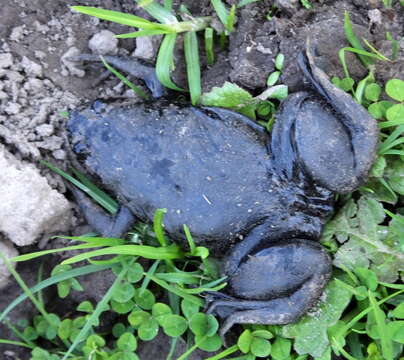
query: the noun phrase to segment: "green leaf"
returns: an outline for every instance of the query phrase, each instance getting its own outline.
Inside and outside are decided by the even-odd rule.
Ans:
[[[404,303],[401,303],[391,312],[392,316],[396,317],[397,318],[404,319]]]
[[[370,104],[368,108],[368,112],[376,119],[380,119],[384,117],[384,116],[380,103],[377,102],[375,103]]]
[[[251,353],[254,355],[258,357],[267,357],[271,352],[271,344],[268,340],[258,337],[253,337],[250,348]]]
[[[38,338],[38,334],[35,329],[31,326],[28,326],[24,329],[23,334],[26,340],[36,340]],[[68,321],[69,319],[71,323],[71,321],[69,318]],[[62,321],[61,326],[63,323]]]
[[[386,330],[387,332],[389,337],[394,341],[401,344],[404,344],[404,321],[393,321],[386,324]]]
[[[110,303],[113,311],[119,314],[124,314],[128,313],[133,310],[134,306],[135,308],[135,303],[131,300],[130,300],[126,302],[118,302],[113,300],[112,299]]]
[[[73,326],[73,321],[70,319],[64,319],[61,323],[58,329],[58,336],[61,338],[59,339],[65,340],[69,339]]]
[[[126,332],[126,326],[122,323],[117,323],[113,326],[112,331],[112,333],[114,337],[118,338]]]
[[[188,300],[184,299],[183,299],[181,303],[181,309],[183,313],[187,319],[191,319],[194,314],[198,313],[200,306]]]
[[[374,291],[375,291],[378,285],[378,282],[376,274],[372,271],[366,268],[360,267],[354,269],[355,273],[361,281],[361,283],[366,285],[369,290]]]
[[[149,341],[153,339],[157,336],[159,326],[157,321],[153,318],[149,318],[148,321],[142,322],[138,329],[138,335],[140,339],[145,341]]]
[[[205,335],[208,329],[208,324],[207,317],[208,316],[203,313],[198,313],[193,315],[193,316],[190,320],[190,328],[192,332],[196,335],[200,335],[201,336]]]
[[[172,315],[167,315],[163,316],[160,318],[160,322],[166,335],[170,336],[171,337],[177,337],[182,335],[187,330],[188,326],[186,319],[178,315],[170,314]]]
[[[374,102],[378,101],[379,97],[381,93],[382,89],[379,84],[373,83],[372,83],[367,85],[365,91],[365,95],[366,99],[370,100],[370,101]]]
[[[389,165],[386,170],[386,176],[388,179],[389,184],[393,190],[397,193],[401,195],[404,195],[404,176],[403,178],[404,170],[404,162],[399,159],[389,162]]]
[[[171,315],[172,313],[172,312],[171,308],[167,305],[163,303],[155,303],[152,308],[152,314],[153,316],[159,323],[161,326],[160,318],[167,315]]]
[[[219,107],[228,108],[241,113],[247,116],[251,117],[254,113],[250,106],[253,100],[252,95],[248,92],[235,84],[226,82],[222,87],[214,87],[210,92],[202,94],[201,100],[201,104],[207,106],[215,106]]]
[[[280,71],[282,71],[284,64],[284,60],[285,58],[283,54],[281,53],[280,53],[276,56],[275,61],[275,68]]]
[[[291,345],[291,341],[282,337],[278,336],[279,337],[276,337],[275,341],[272,345],[271,356],[274,360],[289,360],[290,358]]]
[[[291,324],[283,326],[282,331],[282,337],[294,338],[294,348],[297,353],[302,354],[309,354],[314,357],[320,357],[325,351],[329,344],[327,333],[327,328],[335,324],[341,316],[342,313],[349,303],[351,298],[351,292],[344,287],[335,280],[331,280],[327,286],[324,293],[325,302],[319,304],[315,316],[305,315],[300,321],[295,324]]]
[[[404,102],[404,81],[399,79],[390,79],[386,84],[385,88],[387,95],[388,95],[392,98],[400,102]]]
[[[144,270],[141,264],[137,263],[135,263],[128,271],[126,276],[127,280],[131,283],[135,283],[139,281],[143,278],[143,274]]]
[[[198,344],[198,348],[208,352],[212,352],[216,351],[220,349],[222,345],[222,340],[219,335],[216,334],[212,336],[202,336],[204,335],[195,336],[195,343]]]
[[[89,336],[86,341],[86,345],[92,348],[96,348],[105,346],[106,343],[104,339],[100,336],[96,334],[93,334]]]
[[[386,117],[388,121],[398,121],[404,119],[404,105],[402,104],[395,104],[386,110]]]
[[[94,311],[94,308],[91,302],[89,301],[84,301],[78,305],[77,310],[82,312],[91,313]]]
[[[155,297],[153,293],[149,290],[147,289],[141,290],[143,289],[137,289],[134,296],[136,304],[140,307],[146,310],[151,310],[155,302]]]
[[[150,318],[151,316],[148,312],[141,310],[134,310],[129,314],[128,319],[129,324],[135,327],[136,327],[140,326],[143,322],[147,322]]]
[[[237,344],[241,352],[245,354],[249,353],[251,345],[253,338],[251,331],[247,329],[248,330],[244,330],[242,334],[240,335],[238,339]]]
[[[254,337],[258,337],[269,340],[270,339],[272,339],[274,337],[272,333],[270,331],[266,330],[256,330],[252,332],[252,334]]]
[[[355,83],[353,79],[349,77],[342,78],[339,84],[339,87],[346,92],[348,92],[352,90],[353,88],[354,83]]]
[[[271,86],[275,85],[277,81],[278,81],[281,74],[281,72],[280,71],[276,71],[272,73],[271,73],[268,78],[267,81],[267,86]]]
[[[130,283],[124,282],[117,286],[113,294],[112,299],[113,300],[117,302],[124,303],[129,301],[135,294],[135,288]]]
[[[371,177],[375,177],[379,178],[383,176],[386,166],[386,159],[382,156],[378,156],[371,169],[369,173],[370,178]]]
[[[130,333],[126,333],[122,334],[119,338],[117,342],[117,347],[121,350],[131,352],[135,351],[137,348],[137,341],[134,335]]]

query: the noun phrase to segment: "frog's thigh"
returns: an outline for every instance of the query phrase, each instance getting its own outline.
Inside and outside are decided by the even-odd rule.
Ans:
[[[256,253],[250,255],[241,261],[237,270],[233,274],[229,274],[229,288],[233,299],[221,299],[211,304],[210,311],[227,319],[221,331],[225,333],[233,324],[240,323],[267,324],[284,324],[296,321],[308,310],[319,297],[331,274],[331,262],[329,257],[321,246],[309,240],[294,239],[286,242],[280,242]]]
[[[318,244],[312,241],[299,239],[283,240],[255,253],[250,254],[240,263],[236,272],[232,274],[229,280],[229,288],[232,295],[240,299],[253,300],[265,300],[283,297],[292,294],[303,286],[302,285],[311,280],[314,276],[318,276],[319,283],[315,287],[310,289],[314,294],[307,293],[307,297],[317,296],[324,284],[323,278],[328,278],[330,270],[330,260],[324,249]]]
[[[333,112],[329,106],[317,99],[308,99],[302,105],[301,111],[297,114],[295,125],[295,138],[298,156],[305,169],[314,180],[317,183],[331,190],[338,192],[345,192],[345,188],[349,187],[350,183],[356,183],[355,156],[354,156],[350,133],[338,116]]]

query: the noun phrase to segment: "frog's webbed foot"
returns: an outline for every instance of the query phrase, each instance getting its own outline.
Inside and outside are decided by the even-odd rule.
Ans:
[[[305,92],[295,93],[286,100],[279,112],[273,129],[271,144],[272,163],[276,172],[289,180],[295,179],[298,173],[304,174],[308,183],[314,183],[334,192],[345,193],[353,191],[363,182],[374,160],[378,139],[377,124],[367,111],[349,95],[332,84],[322,70],[315,66],[313,53],[309,45],[307,54],[301,54],[299,64],[306,77],[317,92]]]
[[[228,287],[226,288],[230,295],[225,295],[218,293],[209,294],[208,299],[209,312],[226,319],[220,333],[224,334],[233,324],[240,323],[263,324],[287,324],[298,320],[318,299],[331,274],[331,262],[330,258],[322,246],[311,240],[303,239],[304,235],[311,239],[311,234],[307,232],[301,234],[302,238],[293,237],[290,232],[270,230],[270,226],[263,224],[254,228],[246,238],[235,246],[226,260],[224,274],[228,276]]]
[[[130,57],[124,57],[108,55],[103,56],[106,62],[120,70],[128,73],[136,78],[143,80],[151,92],[154,98],[158,98],[164,95],[164,88],[157,78],[154,66],[149,65],[143,61]],[[97,62],[101,62],[101,59],[99,55],[87,54],[80,54],[82,55],[73,56],[68,59],[72,61]]]
[[[133,213],[126,206],[121,206],[115,216],[110,216],[101,207],[97,205],[81,191],[73,186],[68,185],[69,189],[71,190],[82,213],[90,226],[99,234],[104,237],[120,238],[129,231],[135,220]]]

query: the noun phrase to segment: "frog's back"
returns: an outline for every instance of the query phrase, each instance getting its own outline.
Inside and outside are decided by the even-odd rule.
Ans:
[[[262,202],[270,187],[267,166],[269,157],[266,148],[267,134],[249,125],[245,117],[223,109],[200,109],[189,107],[146,105],[142,104],[132,108],[124,107],[98,112],[87,110],[73,116],[69,123],[73,149],[84,158],[85,167],[99,176],[106,187],[127,201],[136,214],[151,219],[156,208],[168,208],[165,221],[168,231],[176,232],[186,223],[197,236],[229,236],[256,223],[265,211]]]

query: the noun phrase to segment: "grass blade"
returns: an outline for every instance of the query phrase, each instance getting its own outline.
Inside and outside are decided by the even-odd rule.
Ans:
[[[188,84],[190,92],[192,105],[196,105],[199,101],[201,94],[201,75],[199,59],[198,40],[195,32],[188,32],[184,34],[184,46],[185,56],[187,71]]]
[[[0,339],[0,344],[3,344],[12,345],[24,347],[32,349],[36,348],[35,347],[21,342],[8,340],[4,339]]]
[[[164,86],[174,90],[181,91],[185,91],[172,82],[170,75],[174,62],[174,48],[176,40],[177,34],[175,33],[173,34],[167,34],[164,38],[161,44],[158,54],[156,64],[156,74],[158,79]]]
[[[170,285],[163,280],[159,279],[154,276],[144,273],[144,276],[148,277],[154,282],[160,286],[168,291],[177,295],[193,303],[202,307],[204,303],[202,299],[192,295],[188,294],[179,288]]]
[[[213,65],[214,61],[214,53],[213,46],[214,42],[213,35],[214,37],[214,32],[212,28],[207,28],[206,27],[204,36],[205,40],[205,48],[207,60],[207,64],[209,65]]]
[[[50,168],[50,169],[64,178],[80,189],[87,194],[92,198],[100,205],[106,209],[106,210],[112,214],[116,213],[118,208],[118,203],[116,202],[105,193],[98,189],[95,193],[93,190],[62,170],[56,167],[50,163],[40,159],[40,163]],[[100,191],[104,195],[100,196]],[[89,183],[91,182],[87,179]],[[83,177],[85,176],[81,174]]]
[[[365,50],[361,44],[359,39],[354,32],[353,29],[350,19],[349,14],[346,10],[345,12],[344,17],[344,25],[345,35],[348,41],[352,46],[354,48],[360,50]],[[358,53],[358,57],[364,66],[368,68],[373,62],[372,60]]]
[[[62,264],[72,264],[80,261],[87,260],[91,258],[96,256],[113,255],[125,255],[140,256],[149,259],[159,260],[176,259],[183,258],[184,256],[180,248],[176,245],[172,245],[165,247],[156,247],[144,245],[120,245],[96,250],[77,255],[63,261]]]
[[[139,31],[133,32],[116,35],[115,37],[121,39],[134,38],[147,36],[162,35],[172,33],[172,31],[162,30],[141,30]]]
[[[229,13],[225,6],[221,0],[211,0],[211,3],[220,20],[225,27],[227,30],[227,28],[229,21]]]
[[[362,50],[350,47],[344,47],[339,50],[338,55],[339,53],[339,58],[344,70],[345,76],[350,79],[350,76],[345,59],[345,53],[346,51],[372,58],[379,60],[386,61],[386,57],[381,57],[380,55],[371,53],[364,50]]]
[[[102,60],[104,66],[119,79],[126,85],[134,91],[137,95],[146,100],[150,98],[141,88],[135,85],[130,81],[122,74],[107,63],[103,56],[101,56],[101,60]]]
[[[26,254],[20,255],[11,259],[15,262],[19,262],[31,260],[42,256],[60,252],[75,250],[80,250],[92,248],[99,247],[98,245],[88,244],[81,244],[79,245],[69,246],[67,247],[54,249],[44,250]]]
[[[385,322],[386,315],[380,308],[378,304],[372,291],[368,290],[368,295],[373,313],[375,317],[376,323],[380,337],[381,346],[382,350],[383,358],[387,360],[393,360],[393,347],[392,340],[389,336],[389,332],[387,330]]]
[[[164,24],[177,23],[178,21],[177,19],[171,12],[167,7],[164,7],[154,1],[149,4],[141,7],[158,21]],[[143,0],[135,0],[138,4]]]
[[[166,27],[161,24],[155,23],[137,16],[130,14],[110,10],[102,9],[94,7],[82,6],[72,6],[71,8],[76,11],[84,14],[96,17],[100,19],[114,22],[119,24],[126,25],[133,27],[138,27],[144,29],[166,29]]]
[[[234,26],[236,19],[236,5],[232,5],[231,9],[230,10],[227,22],[227,24],[226,28],[228,32],[230,32],[234,31]]]
[[[86,323],[77,335],[74,341],[69,348],[62,359],[63,360],[68,359],[70,355],[75,349],[81,341],[83,341],[86,336],[93,326],[97,321],[102,313],[108,305],[107,305],[111,298],[117,287],[121,282],[128,270],[133,261],[132,260],[129,264],[125,264],[123,268],[119,274],[116,278],[114,282],[107,292],[100,301],[91,315],[88,319]]]
[[[110,266],[101,265],[89,265],[73,269],[50,277],[42,281],[36,285],[30,288],[31,293],[34,294],[50,286],[58,283],[62,281],[80,276],[86,275],[100,271],[102,271],[110,268]],[[11,302],[0,314],[0,322],[2,322],[11,311],[17,306],[29,297],[27,294],[23,293]]]
[[[153,230],[157,239],[162,247],[168,246],[167,245],[167,239],[166,241],[163,225],[164,214],[165,215],[167,211],[167,209],[157,209],[154,214],[153,223]]]
[[[107,203],[109,208],[113,210],[112,214],[116,213],[119,205],[118,204],[115,200],[106,193],[100,189],[95,185],[83,174],[79,171],[73,168],[71,170],[73,173],[81,183],[85,186],[98,198],[102,199],[103,202]]]

